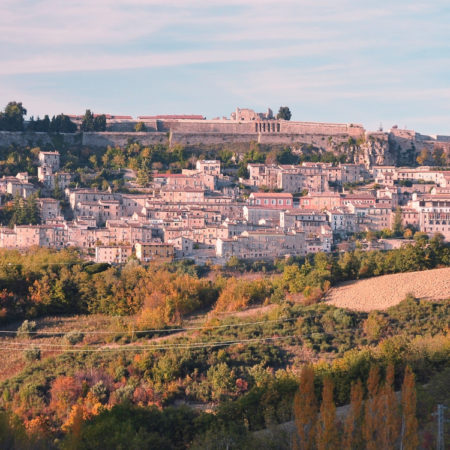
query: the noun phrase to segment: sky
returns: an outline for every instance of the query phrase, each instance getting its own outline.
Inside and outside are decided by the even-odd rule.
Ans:
[[[202,114],[208,118],[227,116],[238,107],[264,112],[269,106],[276,112],[281,105],[291,107],[292,120],[364,124],[367,130],[388,129],[394,125],[424,133],[450,135],[450,0],[417,1],[413,0],[245,0],[0,0],[0,109],[10,101],[21,101],[28,110],[28,115],[81,114],[88,108],[95,112],[124,115],[187,114]]]

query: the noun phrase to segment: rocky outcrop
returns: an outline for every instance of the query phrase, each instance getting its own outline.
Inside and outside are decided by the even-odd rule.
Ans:
[[[179,130],[136,132],[95,132],[89,133],[59,134],[35,132],[10,132],[0,131],[0,147],[25,146],[57,149],[66,146],[82,146],[96,148],[104,148],[108,146],[124,147],[130,139],[138,141],[143,145],[164,144],[174,145],[179,144],[192,148],[227,148],[227,146],[241,146],[245,151],[252,142],[256,142],[267,148],[273,147],[288,146],[295,152],[301,154],[332,152],[338,155],[346,154],[348,162],[362,163],[367,166],[378,165],[414,165],[418,155],[424,147],[431,152],[437,147],[441,148],[445,153],[450,154],[450,137],[441,136],[437,137],[425,136],[410,130],[401,130],[395,127],[388,132],[368,132],[360,135],[362,128],[358,126],[347,126],[335,124],[283,123],[281,131],[269,132],[255,132],[254,126],[259,124],[250,124],[245,130],[238,124],[229,123],[228,132],[208,131],[214,124],[202,123],[193,125],[188,123],[183,123],[183,128],[189,125],[192,129],[189,133],[178,124]]]
[[[374,165],[391,165],[395,164],[395,157],[389,142],[389,137],[387,133],[376,132],[378,133],[371,133],[366,135],[364,142],[360,144],[360,151],[355,159],[355,162],[364,164],[368,167]]]

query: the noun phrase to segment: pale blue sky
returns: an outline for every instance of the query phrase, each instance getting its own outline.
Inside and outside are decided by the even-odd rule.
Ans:
[[[22,101],[32,115],[67,113],[83,113],[86,108],[103,113],[137,115],[196,113],[211,117],[227,115],[238,106],[263,111],[270,107],[276,111],[280,105],[290,105],[294,120],[362,123],[367,129],[377,129],[381,122],[385,130],[395,124],[426,133],[450,134],[450,0],[411,1],[333,0],[246,0],[196,0],[0,0],[0,107],[12,100]]]

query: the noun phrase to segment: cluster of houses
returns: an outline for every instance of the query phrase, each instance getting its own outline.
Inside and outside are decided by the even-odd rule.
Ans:
[[[270,259],[332,250],[333,245],[356,232],[371,230],[377,231],[391,228],[400,208],[403,225],[431,234],[438,232],[450,241],[450,171],[437,171],[427,167],[405,168],[378,166],[367,169],[364,165],[350,164],[304,163],[300,165],[274,165],[248,164],[249,178],[237,180],[222,174],[220,160],[198,160],[195,170],[184,170],[178,174],[154,174],[150,190],[144,194],[129,194],[91,189],[69,187],[70,175],[60,171],[59,152],[40,152],[38,179],[48,190],[59,186],[64,192],[71,213],[63,215],[59,201],[52,198],[39,198],[37,202],[40,210],[41,225],[0,226],[0,247],[18,249],[35,246],[58,248],[76,246],[95,261],[121,264],[134,257],[144,262],[156,261],[164,262],[179,258],[190,258],[200,262],[224,263],[232,256],[249,259]],[[0,178],[0,192],[26,197],[36,189],[29,181],[27,174],[21,173],[14,177]],[[348,182],[357,187],[352,191],[345,191]],[[398,182],[407,179],[409,183]]]

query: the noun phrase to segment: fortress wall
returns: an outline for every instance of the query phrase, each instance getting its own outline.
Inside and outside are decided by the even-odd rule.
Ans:
[[[308,134],[332,136],[337,135],[345,135],[357,138],[365,134],[365,129],[360,125],[335,124],[329,123],[300,122],[278,121],[251,121],[245,122],[212,120],[158,120],[158,131],[171,131],[177,133],[213,133],[236,134],[253,134],[257,132],[260,123],[267,131],[261,129],[261,134],[297,134],[306,135]],[[277,129],[279,125],[279,132]]]
[[[122,122],[118,122],[108,121],[107,123],[106,130],[109,132],[133,132],[135,126],[137,122],[135,121]]]
[[[236,134],[250,133],[251,134],[255,133],[255,122],[247,122],[243,123],[228,121],[230,122],[210,121],[169,121],[165,120],[163,121],[158,121],[158,130],[163,131],[171,131],[175,133],[185,133],[189,134],[194,133],[213,133]]]
[[[186,133],[172,132],[171,137],[171,144],[194,145],[212,145],[228,143],[250,143],[251,141],[258,142],[262,144],[287,145],[304,144],[332,150],[331,142],[328,135],[321,135],[303,134],[305,135],[282,133],[246,133],[242,134],[228,133]],[[348,142],[348,135],[334,135],[332,138],[332,145]]]
[[[0,131],[0,147],[8,147],[12,145],[37,147],[40,146],[49,146],[57,148],[61,144],[61,140],[68,145],[80,145],[96,147],[117,146],[124,147],[130,138],[138,141],[145,145],[149,145],[163,143],[167,143],[168,138],[167,133],[153,132],[104,132],[80,133],[70,134],[64,133],[57,135],[52,135],[48,133],[34,132],[8,132]]]
[[[42,145],[56,145],[56,138],[52,140],[52,135],[45,132],[16,132],[0,131],[0,147],[8,147],[12,145],[36,147]],[[66,133],[58,135],[63,137],[64,142],[69,145],[73,145],[81,143],[81,134],[78,133],[74,134],[69,134]]]
[[[197,145],[202,144],[206,145],[210,144],[211,145],[229,143],[249,143],[252,141],[258,142],[258,134],[254,133],[240,134],[228,133],[230,134],[220,133],[185,133],[173,132],[171,136],[171,144],[173,145],[177,144],[188,145]]]
[[[139,122],[143,122],[146,127],[146,131],[153,132],[157,131],[157,120],[136,120],[120,121],[108,120],[107,123],[107,129],[106,127],[107,132],[134,132],[136,124]]]
[[[166,143],[168,138],[167,133],[157,132],[134,132],[130,133],[124,132],[105,132],[99,133],[94,132],[90,133],[83,133],[82,145],[96,147],[116,146],[125,147],[130,138],[140,142],[142,145],[150,145],[162,143]]]
[[[147,131],[151,132],[152,131],[164,131],[162,130],[158,130],[158,124],[156,119],[142,119],[144,120],[139,120],[137,121],[142,121],[145,125],[147,129]]]
[[[365,134],[365,129],[360,125],[355,125],[351,126],[346,124],[318,123],[310,122],[294,122],[280,121],[281,126],[280,130],[282,133],[301,134],[308,134],[332,136],[338,134],[345,134],[352,137],[358,137]]]
[[[331,144],[339,144],[348,142],[349,135],[332,135],[332,143],[329,139],[330,135],[316,134],[307,134],[285,133],[265,134],[261,132],[258,142],[262,144],[301,144],[312,145],[316,147],[325,148],[329,150],[333,150]]]
[[[168,132],[116,132],[108,131],[106,132],[96,132],[69,134],[61,134],[54,137],[48,133],[18,132],[0,132],[0,146],[7,147],[13,144],[24,146],[38,146],[42,145],[58,147],[62,139],[68,145],[80,145],[96,147],[117,146],[124,147],[131,138],[145,145],[166,143],[168,138]],[[237,143],[248,143],[252,141],[268,144],[308,144],[327,149],[330,145],[329,139],[330,135],[326,134],[270,133],[254,133],[246,132],[238,133],[186,131],[172,131],[171,136],[171,145],[178,143],[183,145]],[[332,134],[332,143],[337,144],[348,141],[348,134],[340,135]],[[240,124],[229,124],[238,126]]]

